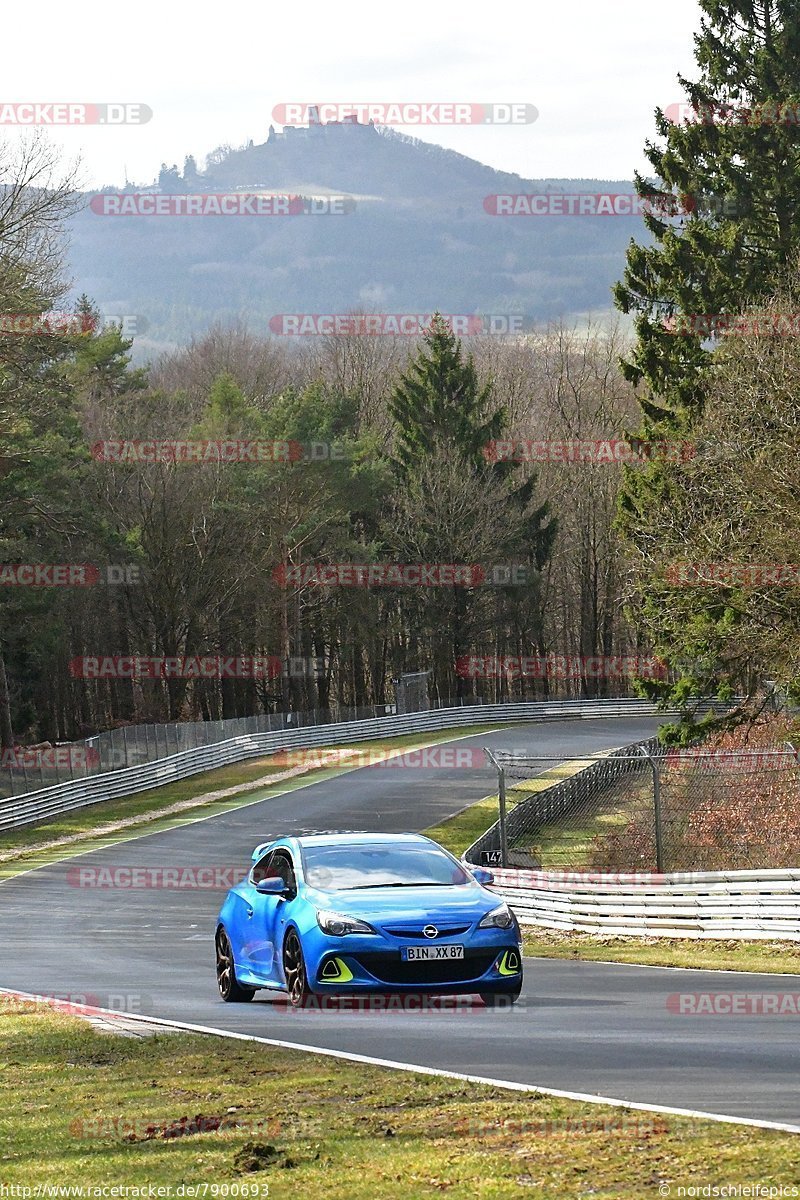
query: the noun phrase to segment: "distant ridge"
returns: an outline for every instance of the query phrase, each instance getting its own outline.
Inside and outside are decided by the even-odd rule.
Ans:
[[[337,313],[357,309],[388,312],[521,313],[540,321],[611,309],[609,289],[623,270],[625,249],[631,236],[644,237],[641,219],[620,217],[496,217],[484,211],[484,198],[497,194],[559,191],[633,193],[632,181],[529,179],[495,169],[456,152],[383,127],[348,121],[278,129],[269,124],[264,142],[212,150],[201,170],[189,155],[181,168],[165,165],[150,185],[127,185],[125,192],[155,191],[171,195],[255,190],[356,197],[347,216],[104,216],[85,210],[73,222],[72,266],[76,292],[86,290],[103,311],[138,314],[146,319],[149,340],[139,350],[179,343],[219,322],[245,321],[254,332],[268,333],[270,318],[279,313]]]

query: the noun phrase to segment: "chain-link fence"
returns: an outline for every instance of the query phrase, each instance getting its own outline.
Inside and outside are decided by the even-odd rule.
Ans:
[[[182,751],[223,741],[239,736],[349,722],[391,715],[397,710],[393,703],[368,706],[283,712],[223,720],[123,726],[76,742],[52,745],[47,743],[5,751],[0,769],[0,799],[25,795],[43,788],[161,759]],[[440,699],[430,705],[433,709],[478,705],[485,702],[479,697]]]
[[[0,798],[20,796],[49,786],[162,759],[179,752],[245,735],[382,717],[395,712],[392,705],[373,706],[332,711],[320,709],[304,712],[285,712],[224,720],[123,726],[77,742],[56,745],[44,744],[4,753],[4,764],[0,774]]]
[[[520,868],[582,872],[705,871],[800,867],[800,756],[791,745],[750,751],[666,750],[654,740],[607,755],[590,756],[568,765],[554,758],[497,752],[493,757],[498,773],[501,822],[476,843],[472,860]]]

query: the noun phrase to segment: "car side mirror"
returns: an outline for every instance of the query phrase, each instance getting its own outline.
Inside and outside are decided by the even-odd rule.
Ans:
[[[291,894],[292,890],[280,876],[270,876],[259,881],[256,885],[256,891],[262,895],[272,895],[283,896]]]
[[[472,872],[473,876],[478,883],[482,885],[490,885],[494,883],[494,875],[491,871],[481,867],[473,867]]]

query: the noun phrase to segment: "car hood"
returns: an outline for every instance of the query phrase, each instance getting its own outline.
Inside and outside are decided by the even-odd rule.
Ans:
[[[502,903],[502,898],[487,891],[482,886],[448,886],[348,889],[332,892],[307,888],[307,899],[317,907],[381,923],[397,919],[404,921],[435,921],[438,916],[444,919],[462,918],[471,921],[477,919]]]

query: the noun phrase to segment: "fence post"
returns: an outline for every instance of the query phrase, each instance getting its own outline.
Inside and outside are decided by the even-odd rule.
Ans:
[[[508,865],[507,826],[506,817],[506,785],[505,770],[502,766],[499,770],[499,826],[501,849],[501,866],[505,869]]]
[[[658,874],[664,874],[663,835],[663,817],[661,804],[660,777],[657,763],[649,751],[643,747],[643,751],[647,758],[653,774],[653,810],[656,854],[656,869]]]
[[[489,760],[494,766],[498,773],[499,828],[500,843],[501,865],[505,869],[508,865],[508,860],[506,790],[505,768],[497,761],[494,755],[488,748],[484,747],[484,752]]]

